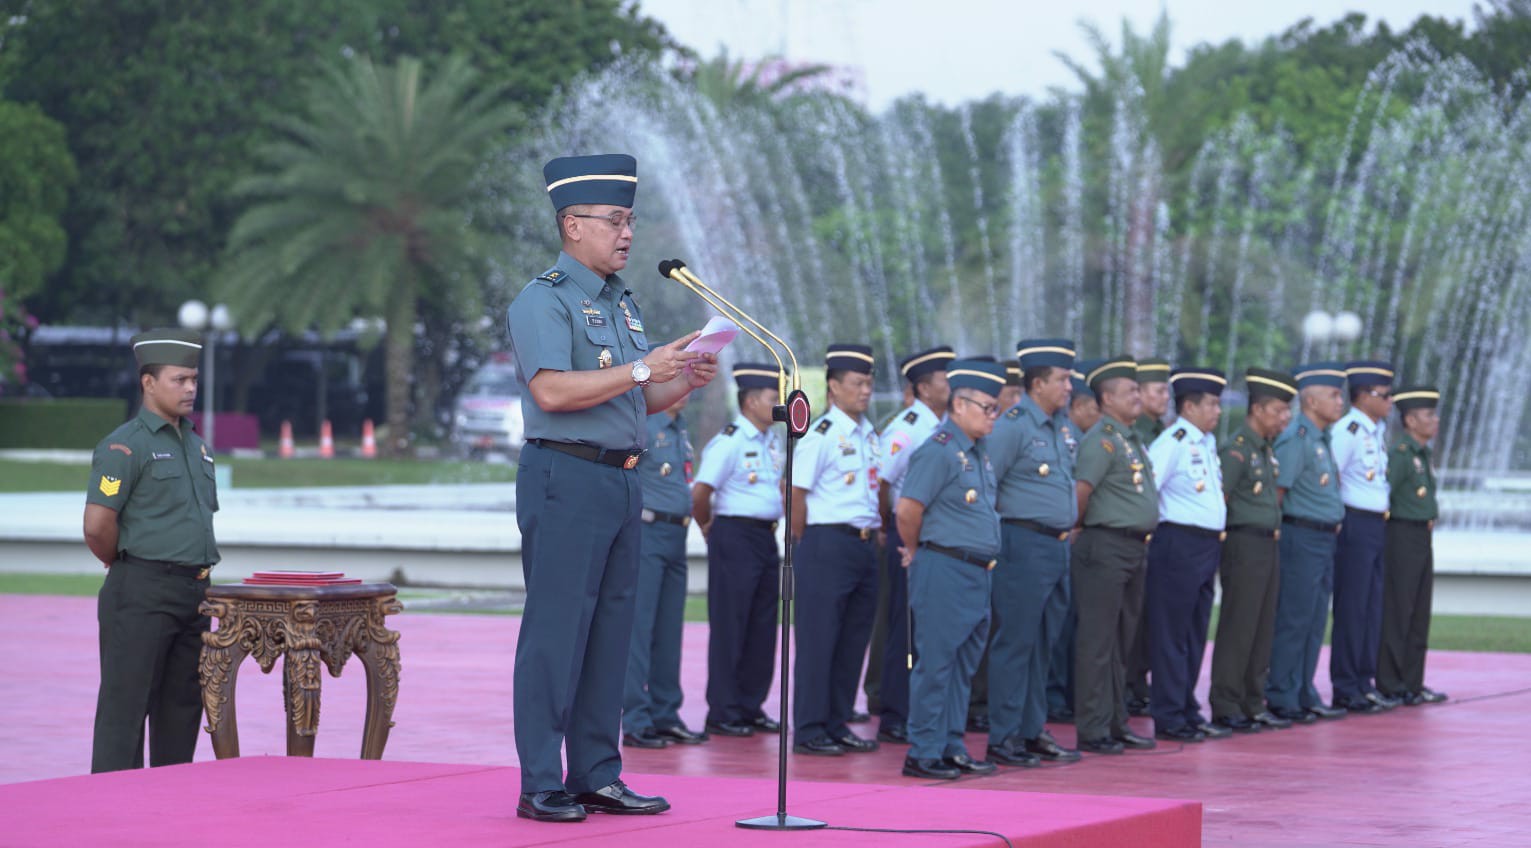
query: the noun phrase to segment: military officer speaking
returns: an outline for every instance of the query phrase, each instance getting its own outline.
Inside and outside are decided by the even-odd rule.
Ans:
[[[1377,667],[1377,686],[1383,694],[1408,706],[1445,701],[1447,696],[1424,685],[1433,585],[1433,527],[1438,514],[1435,480],[1431,466],[1430,444],[1438,432],[1439,390],[1430,386],[1412,386],[1397,390],[1392,397],[1404,430],[1389,453],[1390,512],[1387,523],[1381,647]]]
[[[142,332],[131,339],[143,399],[140,413],[100,441],[94,452],[84,515],[84,539],[91,553],[109,570],[97,597],[101,680],[95,718],[91,771],[97,773],[143,767],[146,718],[151,767],[193,762],[203,704],[198,674],[202,634],[210,629],[210,620],[197,611],[209,584],[209,571],[220,559],[213,533],[213,513],[218,510],[213,458],[189,421],[197,392],[201,337],[186,330],[167,329]]]
[[[875,612],[877,577],[876,537],[881,523],[878,502],[880,440],[866,414],[872,391],[873,356],[869,345],[831,344],[825,357],[830,409],[810,429],[797,446],[793,472],[794,504],[789,526],[797,547],[796,574],[798,606],[795,617],[798,650],[794,672],[794,753],[826,756],[877,750],[877,741],[861,738],[848,729]]]
[[[584,821],[587,811],[627,814],[657,814],[670,807],[663,798],[636,795],[621,780],[620,724],[641,539],[642,486],[636,469],[647,443],[646,415],[666,409],[716,374],[715,357],[682,350],[699,332],[658,347],[649,342],[637,301],[618,274],[626,265],[633,235],[636,162],[630,155],[611,154],[553,159],[543,170],[563,247],[556,264],[527,285],[508,307],[507,324],[522,394],[526,439],[516,477],[516,507],[527,593],[516,649],[514,677],[515,736],[522,777],[516,815],[540,821]],[[567,777],[559,751],[567,749]]]
[[[1330,666],[1334,705],[1357,713],[1376,713],[1398,706],[1398,701],[1380,695],[1374,683],[1381,627],[1384,540],[1389,497],[1385,433],[1386,419],[1392,408],[1391,387],[1395,373],[1386,362],[1363,361],[1351,363],[1345,367],[1352,409],[1334,426],[1331,436],[1340,494],[1345,506],[1343,526],[1336,545],[1333,590],[1333,623]]]
[[[1136,378],[1141,390],[1143,408],[1141,413],[1132,423],[1144,445],[1151,445],[1166,429],[1165,420],[1169,413],[1171,398],[1169,383],[1171,366],[1168,360],[1156,357],[1146,357],[1137,361]],[[1148,616],[1139,617],[1137,633],[1133,637],[1127,658],[1126,686],[1129,714],[1139,716],[1148,715],[1151,690],[1148,680],[1150,665],[1149,655],[1151,638],[1148,629]]]
[[[647,416],[648,450],[638,467],[643,501],[639,570],[635,595],[634,624],[628,659],[623,711],[624,745],[643,748],[661,748],[670,743],[700,744],[708,738],[687,728],[678,714],[683,698],[680,678],[682,637],[687,583],[686,542],[690,521],[691,497],[689,482],[694,466],[693,450],[682,413],[687,399],[683,398],[664,411]]]
[[[897,502],[911,455],[936,431],[950,396],[945,367],[957,358],[949,346],[939,346],[906,357],[900,364],[900,372],[913,388],[915,399],[909,408],[890,422],[881,435],[882,464],[880,474],[879,501],[887,531],[886,581],[888,586],[887,633],[881,657],[874,650],[868,662],[881,664],[879,740],[892,743],[908,742],[905,728],[909,707],[909,643],[906,575],[898,549],[903,546],[891,514]]]
[[[951,389],[947,418],[931,438],[914,450],[896,510],[903,546],[899,552],[910,579],[910,601],[916,616],[917,659],[911,675],[908,732],[911,747],[902,767],[904,776],[952,780],[964,774],[988,774],[996,770],[994,763],[973,760],[963,742],[970,685],[987,641],[992,573],[1000,548],[1000,519],[993,506],[997,491],[996,475],[983,442],[1000,411],[997,400],[1006,380],[1003,365],[958,359],[945,367]]]
[[[1191,743],[1231,735],[1230,730],[1207,723],[1194,694],[1203,660],[1218,564],[1226,525],[1226,509],[1214,430],[1221,416],[1221,396],[1227,380],[1221,371],[1204,368],[1179,368],[1169,377],[1178,418],[1148,449],[1158,488],[1159,522],[1148,551],[1145,606],[1151,679],[1150,708],[1158,738]]]
[[[1300,411],[1275,442],[1275,456],[1282,474],[1276,483],[1282,491],[1282,531],[1279,542],[1281,568],[1274,639],[1265,694],[1270,711],[1279,718],[1308,724],[1319,718],[1342,718],[1346,711],[1324,706],[1313,683],[1327,622],[1334,561],[1335,538],[1344,514],[1330,442],[1330,427],[1343,416],[1345,373],[1340,363],[1318,362],[1299,367],[1295,375],[1300,399]]]
[[[706,731],[712,734],[737,737],[779,730],[777,722],[767,717],[762,708],[770,690],[775,662],[780,560],[775,531],[782,516],[781,472],[784,455],[781,440],[772,429],[772,411],[779,401],[778,369],[774,364],[738,363],[733,370],[740,414],[706,445],[692,491],[692,513],[708,541],[708,666]]]
[[[1002,548],[993,582],[991,636],[988,661],[990,730],[987,759],[998,764],[1032,766],[1042,759],[1064,762],[1079,760],[1079,754],[1058,744],[1046,730],[1048,676],[1054,648],[1060,638],[1070,604],[1069,540],[1078,516],[1073,470],[1079,438],[1067,416],[1075,349],[1071,339],[1025,339],[1018,344],[1017,357],[1025,394],[1004,413],[985,442],[998,478],[997,508],[1002,520]]]
[[[1219,450],[1227,508],[1227,529],[1219,569],[1222,590],[1218,628],[1214,642],[1209,699],[1214,725],[1236,732],[1254,732],[1264,728],[1288,728],[1292,722],[1272,715],[1264,706],[1264,692],[1276,612],[1281,514],[1278,483],[1281,473],[1274,454],[1274,440],[1292,420],[1290,403],[1297,393],[1296,384],[1288,374],[1268,369],[1248,368],[1245,379],[1249,405],[1244,423]]]
[[[1156,481],[1143,442],[1131,424],[1143,410],[1134,359],[1121,354],[1092,370],[1086,377],[1104,412],[1098,423],[1082,437],[1075,471],[1078,511],[1084,527],[1071,551],[1071,575],[1078,613],[1075,680],[1075,720],[1080,750],[1100,754],[1121,754],[1126,746],[1145,750],[1155,747],[1155,740],[1134,734],[1128,726],[1125,696],[1125,661],[1142,609],[1146,550],[1158,518]]]

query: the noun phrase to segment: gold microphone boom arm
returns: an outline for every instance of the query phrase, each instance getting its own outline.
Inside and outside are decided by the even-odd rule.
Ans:
[[[710,294],[728,306],[735,312],[776,342],[787,352],[793,366],[792,375],[792,386],[794,390],[801,388],[799,366],[794,353],[787,343],[760,322],[713,290],[704,283],[685,266],[681,264],[673,269],[672,274],[679,273],[696,286]]]
[[[778,384],[781,397],[785,399],[787,392],[786,368],[781,358],[774,347],[749,328],[747,323],[737,320],[741,316],[724,307],[724,301],[709,290],[704,291],[679,273],[679,268],[669,272],[669,277],[682,285],[702,299],[718,312],[736,323],[739,328],[767,349],[778,364]]]

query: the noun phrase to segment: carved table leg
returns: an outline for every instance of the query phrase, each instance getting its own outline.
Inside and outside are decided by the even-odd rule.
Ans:
[[[235,693],[239,668],[249,652],[248,641],[255,623],[245,618],[240,610],[220,602],[204,602],[199,609],[202,614],[219,619],[219,629],[202,634],[203,646],[199,661],[199,674],[207,723],[204,729],[210,734],[215,757],[221,759],[240,757]]]
[[[317,605],[310,601],[294,603],[285,636],[286,648],[284,656],[284,691],[287,715],[287,755],[312,757],[319,720],[321,671],[321,644],[315,633]]]
[[[402,611],[402,607],[394,597],[376,599],[374,606],[369,610],[364,628],[357,635],[356,653],[364,664],[367,680],[367,705],[361,752],[361,759],[381,759],[393,724],[392,716],[397,700],[400,670],[399,633],[387,629],[384,623],[384,616]]]

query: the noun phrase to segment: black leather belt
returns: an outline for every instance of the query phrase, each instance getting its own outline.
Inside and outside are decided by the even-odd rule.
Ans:
[[[1389,516],[1389,512],[1378,512],[1347,506],[1345,508],[1347,515],[1355,514],[1354,515],[1381,520],[1386,520]]]
[[[1336,523],[1328,523],[1292,516],[1283,516],[1283,523],[1287,523],[1299,527],[1327,533],[1337,533],[1340,528],[1340,524]]]
[[[992,571],[996,567],[997,561],[993,558],[983,557],[960,549],[923,541],[919,547]]]
[[[645,523],[666,523],[686,527],[690,525],[691,517],[687,515],[674,514],[656,511],[645,508],[641,510],[641,520]]]
[[[644,451],[624,449],[620,450],[606,449],[584,444],[561,442],[542,439],[530,439],[530,443],[542,447],[601,464],[628,469],[633,469],[638,465],[639,459]]]
[[[1241,533],[1259,536],[1263,538],[1280,539],[1280,531],[1276,528],[1269,528],[1251,525],[1229,526],[1228,532],[1233,533]]]
[[[839,523],[841,524],[818,524],[809,526],[824,528],[855,536],[861,540],[866,541],[872,540],[875,532],[874,528],[859,528],[849,524]]]
[[[1069,529],[1052,528],[1031,520],[1018,518],[1002,518],[1002,523],[1023,528],[1045,536],[1049,536],[1061,541],[1066,541],[1071,532]]]
[[[140,558],[124,552],[119,554],[118,561],[131,565],[151,569],[159,572],[197,580],[207,579],[211,570],[212,566],[187,565],[162,561]]]
[[[717,519],[724,519],[733,522],[738,522],[748,526],[773,532],[777,529],[778,525],[777,521],[768,520],[742,516],[718,515]]]
[[[1389,516],[1388,521],[1392,523],[1423,528],[1429,528],[1431,524],[1431,520],[1426,520],[1402,518],[1394,516]]]
[[[1146,544],[1152,540],[1152,532],[1125,528],[1120,528],[1097,525],[1088,525],[1085,529],[1097,530],[1132,539],[1141,543]]]
[[[1221,541],[1226,539],[1226,531],[1214,530],[1197,526],[1172,522],[1161,522],[1159,528],[1169,528],[1203,538],[1215,539]]]

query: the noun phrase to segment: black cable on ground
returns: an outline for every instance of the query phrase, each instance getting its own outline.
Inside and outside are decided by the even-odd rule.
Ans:
[[[1509,697],[1531,693],[1531,687],[1524,688],[1463,698],[1452,698],[1438,704],[1421,706],[1450,706],[1467,704],[1482,701]]]

